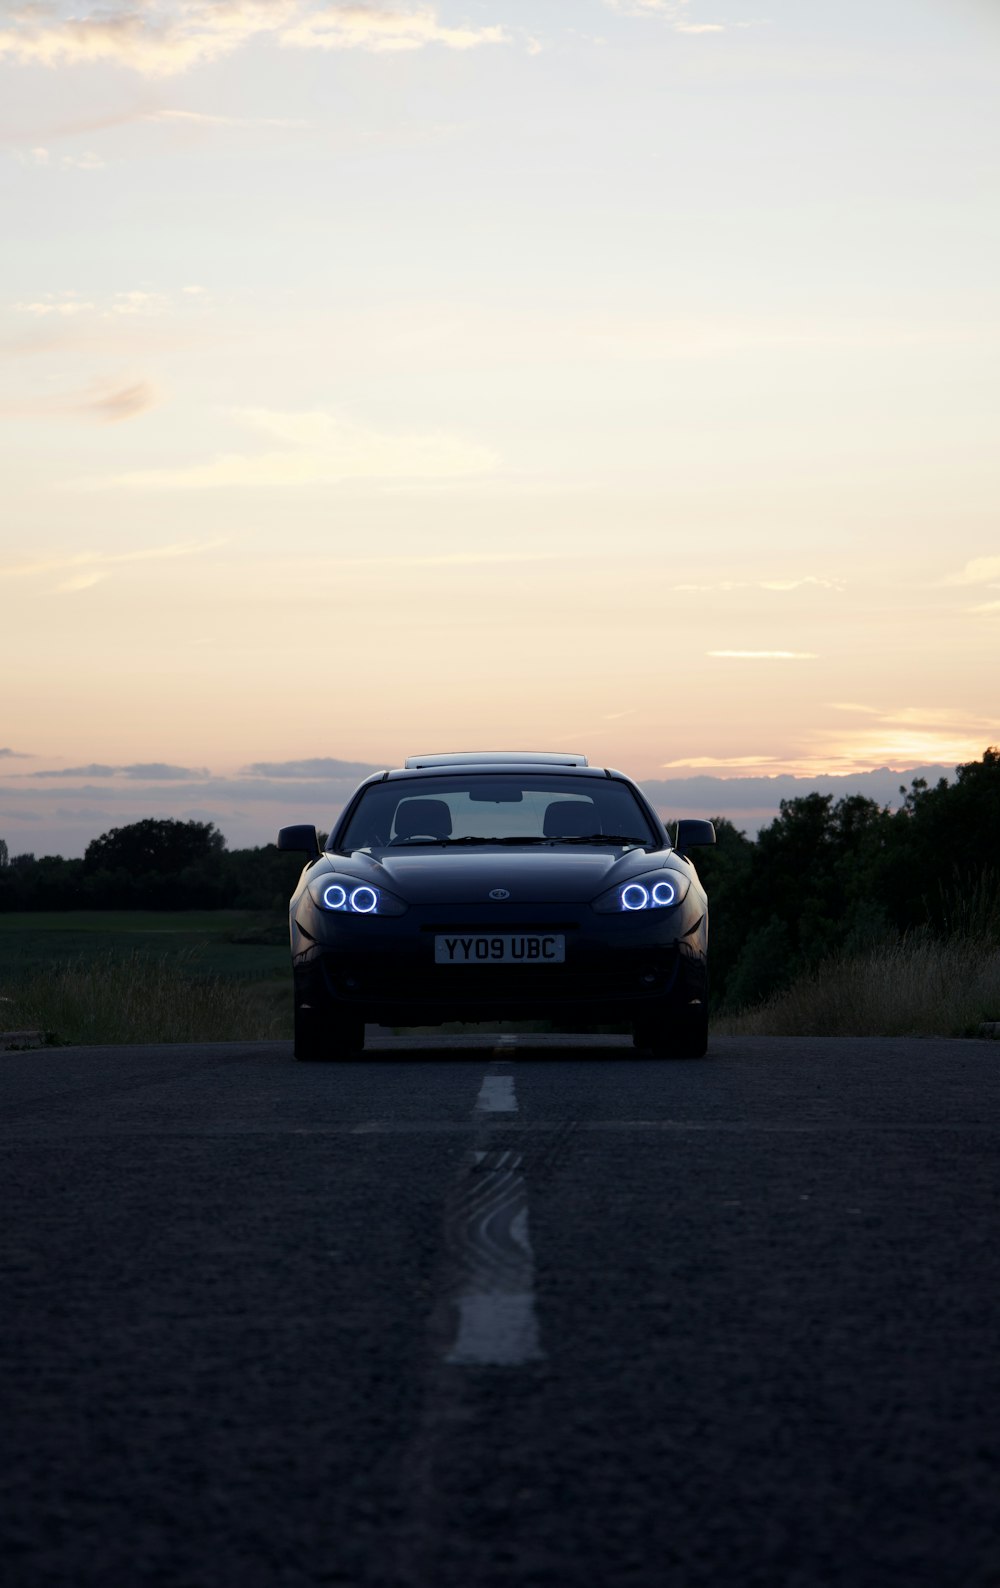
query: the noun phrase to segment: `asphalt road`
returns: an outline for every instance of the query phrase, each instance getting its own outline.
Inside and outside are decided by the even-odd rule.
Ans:
[[[3,1055],[0,1377],[3,1497],[0,1568],[9,1587],[261,1588],[338,1583],[390,1588],[687,1588],[812,1588],[996,1588],[1000,1581],[1000,1263],[997,1136],[1000,1046],[989,1042],[716,1039],[706,1061],[641,1060],[620,1039],[484,1040],[434,1047],[384,1039],[363,1063],[297,1066],[283,1044],[71,1049]]]

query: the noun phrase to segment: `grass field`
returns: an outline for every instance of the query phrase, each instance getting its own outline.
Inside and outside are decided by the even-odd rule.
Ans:
[[[0,976],[29,968],[43,969],[71,959],[99,954],[143,953],[163,957],[184,956],[190,964],[221,975],[256,976],[287,972],[289,963],[286,921],[247,911],[94,911],[0,913]]]
[[[39,1028],[60,1042],[136,1042],[283,1038],[291,1036],[291,977],[285,924],[265,916],[237,911],[144,912],[140,911],[74,911],[46,913],[0,914],[0,1029]]]

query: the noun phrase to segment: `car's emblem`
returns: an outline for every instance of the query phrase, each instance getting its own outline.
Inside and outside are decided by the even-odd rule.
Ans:
[[[495,888],[490,891],[489,897],[494,900],[505,900],[509,898],[510,894],[508,890],[504,888]]]

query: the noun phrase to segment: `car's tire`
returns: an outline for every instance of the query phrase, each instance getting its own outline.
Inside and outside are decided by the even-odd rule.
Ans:
[[[294,1012],[294,1057],[301,1062],[333,1062],[358,1057],[363,1050],[365,1034],[364,1025],[360,1018],[334,1010],[328,1004],[301,1002],[297,997]]]
[[[707,999],[682,1004],[673,1002],[654,1014],[644,1015],[635,1021],[633,1039],[635,1047],[658,1057],[676,1059],[695,1059],[706,1055],[708,1044],[708,1010]]]

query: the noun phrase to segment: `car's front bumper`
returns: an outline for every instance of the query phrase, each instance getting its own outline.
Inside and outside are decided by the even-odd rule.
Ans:
[[[293,952],[297,989],[303,997],[352,1011],[368,1023],[403,1025],[506,1019],[547,1019],[594,1025],[641,1018],[643,1009],[668,1000],[705,996],[705,918],[673,911],[646,917],[521,908],[514,919],[472,910],[458,915],[453,907],[412,907],[404,917],[324,918],[293,926]],[[499,932],[558,933],[565,941],[565,963],[442,965],[434,963],[434,938],[440,934],[486,934]]]

